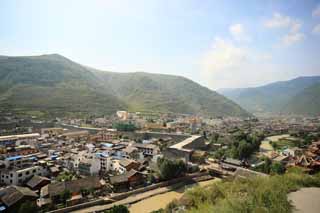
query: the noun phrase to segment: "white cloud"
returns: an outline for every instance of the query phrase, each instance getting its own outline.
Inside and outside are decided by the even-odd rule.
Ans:
[[[304,39],[305,35],[304,37],[304,34],[298,32],[296,33],[290,33],[284,36],[283,36],[282,40],[283,44],[287,45],[288,46],[300,41]]]
[[[288,16],[284,16],[278,13],[274,13],[272,19],[268,20],[265,22],[265,26],[269,28],[278,28],[289,27],[292,21],[290,17]]]
[[[318,5],[312,12],[312,16],[315,17],[320,17],[320,5]]]
[[[320,24],[318,24],[313,28],[312,32],[313,34],[320,35]]]
[[[291,18],[292,17],[282,15],[278,13],[274,13],[272,18],[264,23],[267,28],[283,28],[288,30],[287,34],[284,35],[281,40],[284,45],[288,46],[298,42],[304,39],[305,35],[302,33],[300,31],[302,24],[299,20]]]
[[[205,54],[201,62],[202,64],[202,78],[210,88],[236,87],[247,86],[268,80],[269,77],[276,76],[274,73],[269,76],[265,76],[273,70],[269,64],[270,60],[273,57],[269,54],[257,52],[245,46],[235,45],[232,41],[219,38],[215,38],[211,47]]]
[[[251,40],[250,36],[248,35],[247,34],[242,24],[234,24],[229,27],[229,31],[231,34],[234,40],[239,41],[243,41],[247,42]]]
[[[204,69],[205,71],[214,72],[234,67],[246,60],[247,52],[246,50],[235,46],[229,41],[227,41],[217,37],[216,39],[215,37],[213,44],[211,48],[205,55],[203,62]]]

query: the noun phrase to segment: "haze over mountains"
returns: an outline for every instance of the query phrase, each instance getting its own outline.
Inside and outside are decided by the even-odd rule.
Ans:
[[[310,115],[320,115],[320,76],[313,76],[311,77],[300,77],[287,81],[276,82],[259,87],[232,89],[224,89],[218,90],[219,93],[224,95],[237,103],[245,109],[253,113],[264,112],[272,113],[276,114],[280,113],[285,114]]]
[[[248,116],[249,114],[238,105],[223,96],[184,77],[158,74],[152,74],[140,72],[134,73],[118,73],[101,71],[86,67],[76,63],[60,55],[54,54],[49,55],[17,57],[0,56],[0,108],[5,109],[19,111],[34,111],[47,112],[48,114],[57,115],[72,113],[79,113],[109,114],[118,110],[141,111],[155,111],[194,114],[209,116]]]

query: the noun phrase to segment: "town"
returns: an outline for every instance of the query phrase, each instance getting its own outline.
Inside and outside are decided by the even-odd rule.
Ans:
[[[148,197],[167,192],[177,188],[204,181],[234,177],[243,178],[285,173],[287,169],[296,167],[308,174],[313,174],[320,170],[320,117],[288,117],[282,116],[263,118],[250,117],[246,118],[226,117],[209,118],[185,114],[150,112],[135,112],[119,111],[109,116],[80,118],[68,117],[49,119],[33,116],[22,116],[3,111],[0,118],[0,146],[1,150],[0,161],[0,212],[27,212],[26,209],[30,209],[34,212],[103,212],[118,206],[127,207]]]

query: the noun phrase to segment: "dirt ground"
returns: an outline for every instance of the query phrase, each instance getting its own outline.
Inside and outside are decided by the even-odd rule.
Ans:
[[[319,213],[320,211],[320,188],[312,187],[309,188],[303,188],[298,191],[290,193],[288,196],[288,199],[293,202],[292,203],[295,208],[294,213]]]

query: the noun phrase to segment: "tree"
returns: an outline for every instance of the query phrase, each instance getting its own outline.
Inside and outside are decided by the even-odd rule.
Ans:
[[[253,149],[252,150],[251,144],[247,143],[245,140],[241,140],[243,141],[240,141],[238,148],[238,153],[239,159],[242,159],[250,157],[251,154]]]
[[[117,131],[132,131],[136,130],[136,126],[134,124],[130,123],[117,123],[113,125],[113,128],[117,129]]]
[[[32,213],[37,212],[37,207],[34,202],[30,201],[25,201],[27,202],[22,203],[18,211],[18,213]]]
[[[66,202],[67,200],[71,198],[72,194],[71,194],[70,190],[66,189],[64,191],[60,193],[60,198],[61,202],[67,203]]]
[[[272,162],[269,158],[266,157],[263,159],[264,163],[261,168],[258,169],[258,171],[268,174],[270,173],[270,169]]]
[[[103,212],[106,213],[129,213],[129,211],[127,207],[123,205],[115,205],[110,209]]]
[[[181,175],[185,173],[187,169],[185,164],[184,162],[180,160],[172,161],[167,159],[161,158],[160,158],[157,163],[159,168],[160,176],[162,179],[166,180],[181,176]]]
[[[278,162],[274,162],[274,164],[273,162],[270,168],[270,173],[275,174],[283,174],[285,171],[285,167],[283,166],[284,165]]]

